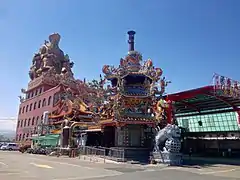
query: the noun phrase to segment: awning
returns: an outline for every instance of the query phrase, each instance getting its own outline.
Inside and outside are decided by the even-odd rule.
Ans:
[[[221,110],[224,112],[231,112],[239,110],[240,103],[240,99],[232,96],[224,96],[222,90],[215,90],[215,86],[206,86],[204,87],[190,90],[181,92],[180,93],[170,94],[166,96],[167,99],[175,102],[174,107],[175,105],[176,111],[176,116],[186,114],[194,115],[205,114],[210,114],[212,111],[212,114],[216,113]]]

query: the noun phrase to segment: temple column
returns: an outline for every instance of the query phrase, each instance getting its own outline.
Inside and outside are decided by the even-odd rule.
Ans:
[[[115,146],[124,146],[124,132],[122,127],[116,127],[115,134]]]
[[[125,126],[123,127],[124,133],[123,132],[124,138],[124,146],[128,146],[127,147],[131,144],[129,144],[129,130],[128,126]]]

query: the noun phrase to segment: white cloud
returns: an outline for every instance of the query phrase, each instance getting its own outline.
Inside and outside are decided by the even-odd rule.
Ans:
[[[6,131],[4,130],[8,130],[15,131],[16,129],[17,121],[15,120],[0,120],[0,132],[2,130]]]

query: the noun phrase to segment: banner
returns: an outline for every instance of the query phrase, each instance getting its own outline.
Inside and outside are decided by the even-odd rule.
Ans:
[[[236,81],[224,76],[216,74],[215,73],[213,77],[213,81],[214,89],[216,94],[228,97],[231,97],[240,98],[240,82]]]

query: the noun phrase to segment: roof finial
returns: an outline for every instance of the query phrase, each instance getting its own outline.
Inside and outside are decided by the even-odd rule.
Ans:
[[[134,35],[137,33],[135,31],[131,30],[132,31],[128,31],[129,38],[128,42],[129,46],[129,51],[134,51]]]

